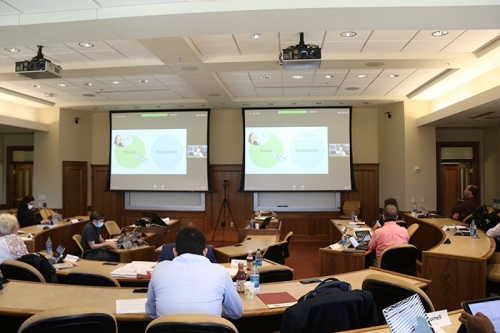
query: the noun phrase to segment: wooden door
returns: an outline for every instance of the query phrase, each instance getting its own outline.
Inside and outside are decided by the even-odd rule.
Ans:
[[[6,152],[6,189],[6,208],[18,208],[20,202],[24,196],[32,195],[33,181],[33,146],[8,146]]]
[[[79,215],[87,215],[87,162],[79,162],[63,161],[63,217],[71,217]]]
[[[449,164],[442,164],[441,169],[440,176],[441,174],[440,192],[443,196],[438,197],[438,213],[443,216],[450,216],[452,208],[458,204],[457,198],[458,200],[457,194],[459,191],[459,169],[457,163],[453,163]]]

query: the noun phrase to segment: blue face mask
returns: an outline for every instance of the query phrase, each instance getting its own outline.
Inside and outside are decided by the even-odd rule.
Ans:
[[[97,228],[101,228],[104,224],[105,223],[101,221],[99,222],[98,222],[96,226]]]

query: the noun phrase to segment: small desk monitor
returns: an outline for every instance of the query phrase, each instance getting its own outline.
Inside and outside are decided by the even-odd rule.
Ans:
[[[150,219],[151,223],[162,226],[167,226],[165,222],[155,213],[151,212],[141,212],[143,216]]]

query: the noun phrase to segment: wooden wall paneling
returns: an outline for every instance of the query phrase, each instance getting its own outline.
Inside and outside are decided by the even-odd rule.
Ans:
[[[370,223],[378,218],[379,206],[378,208],[379,198],[379,164],[354,164],[354,174],[356,185],[356,191],[342,192],[342,205],[345,200],[361,200],[361,220]]]
[[[63,180],[62,184],[63,200],[63,211],[62,215],[65,217],[70,217],[82,215],[87,215],[87,203],[88,199],[87,184],[88,175],[87,162],[71,161],[63,161],[62,164]]]
[[[91,165],[91,184],[92,188],[91,197],[91,210],[97,210],[102,212],[106,215],[106,219],[115,221],[122,227],[126,225],[122,220],[122,207],[124,207],[124,192],[106,191],[108,174],[108,165]]]

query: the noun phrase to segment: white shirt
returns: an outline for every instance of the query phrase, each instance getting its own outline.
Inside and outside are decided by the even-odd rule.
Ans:
[[[500,236],[500,223],[498,223],[495,227],[488,229],[487,232],[486,232],[489,237],[499,238]]]
[[[207,314],[237,319],[241,317],[243,313],[242,301],[227,270],[221,265],[211,263],[205,256],[190,254],[184,254],[171,261],[162,261],[155,266],[149,285],[145,310],[149,317],[154,318],[165,315],[180,314]]]
[[[29,253],[22,239],[18,235],[14,234],[11,234],[0,237],[0,264],[4,260],[16,260],[22,256]]]

